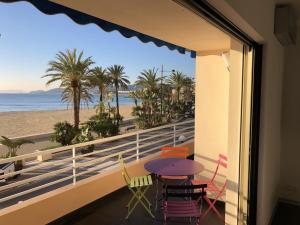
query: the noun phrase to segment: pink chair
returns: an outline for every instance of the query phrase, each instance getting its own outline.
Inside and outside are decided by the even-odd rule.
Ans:
[[[217,162],[217,166],[213,176],[211,180],[192,180],[192,184],[195,185],[207,184],[207,188],[206,191],[214,195],[214,200],[210,200],[207,196],[204,196],[205,201],[208,203],[208,209],[204,212],[203,217],[204,217],[211,211],[209,210],[213,210],[221,220],[224,220],[224,218],[217,209],[216,210],[215,204],[222,195],[225,189],[226,189],[227,181],[226,179],[222,186],[216,184],[216,178],[218,174],[220,167],[227,168],[227,158],[224,154],[219,154],[219,158]]]

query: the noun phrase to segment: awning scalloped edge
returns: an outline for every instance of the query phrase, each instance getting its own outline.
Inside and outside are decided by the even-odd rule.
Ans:
[[[93,16],[87,14],[67,7],[47,0],[0,0],[0,2],[8,3],[21,2],[23,1],[28,2],[35,6],[39,10],[45,14],[49,15],[64,14],[66,15],[75,22],[81,25],[86,25],[91,23],[95,24],[102,29],[107,32],[118,31],[122,35],[127,38],[137,37],[141,42],[146,43],[152,42],[158,47],[166,46],[170,50],[175,50],[182,54],[185,54],[186,50],[184,47],[181,47],[162,40],[141,33],[119,25],[115,24]],[[196,52],[191,50],[191,57],[194,58],[196,57]]]

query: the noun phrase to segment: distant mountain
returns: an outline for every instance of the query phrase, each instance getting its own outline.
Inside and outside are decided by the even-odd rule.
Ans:
[[[62,90],[61,88],[53,88],[55,89],[51,89],[46,91],[42,90],[38,90],[29,92],[29,94],[61,94]]]
[[[61,88],[53,88],[55,89],[51,89],[46,91],[42,90],[38,90],[29,92],[29,94],[61,94],[62,90]],[[134,91],[139,89],[141,88],[135,85],[128,85],[128,91]],[[114,92],[115,91],[114,87],[110,87],[112,86],[108,87],[108,91]],[[121,87],[120,90],[120,91],[124,91]]]
[[[136,85],[128,85],[128,89],[126,91],[134,91],[139,89],[141,88]],[[108,89],[108,91],[110,91],[114,92],[115,90],[115,88],[111,86],[109,86]],[[119,91],[125,91],[123,88],[119,88]]]

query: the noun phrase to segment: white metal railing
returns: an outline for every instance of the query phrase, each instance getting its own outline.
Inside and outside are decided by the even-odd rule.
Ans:
[[[93,141],[36,152],[5,159],[0,159],[0,164],[6,163],[10,163],[21,160],[31,159],[39,155],[51,154],[53,159],[42,162],[35,160],[27,162],[25,166],[22,170],[8,173],[0,176],[0,181],[18,175],[23,175],[16,179],[12,179],[0,187],[0,203],[6,202],[10,200],[17,202],[24,199],[23,195],[31,194],[27,199],[34,196],[34,192],[44,189],[48,191],[50,187],[57,188],[55,185],[63,186],[71,184],[76,185],[77,181],[98,174],[103,170],[114,166],[119,163],[117,159],[119,154],[123,154],[124,160],[138,160],[148,155],[159,151],[161,146],[178,144],[178,137],[184,135],[186,140],[194,139],[194,120],[188,120],[178,123],[166,125],[150,129],[133,132],[108,138],[98,139]],[[89,153],[82,154],[78,151],[92,145],[95,145],[95,150]]]

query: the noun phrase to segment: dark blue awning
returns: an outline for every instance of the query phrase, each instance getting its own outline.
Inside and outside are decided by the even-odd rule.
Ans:
[[[183,47],[175,45],[170,43],[141,33],[133,30],[98,18],[79,11],[75,10],[47,0],[0,0],[0,2],[10,3],[17,2],[25,1],[29,2],[42,12],[48,15],[63,14],[67,15],[70,18],[75,22],[82,25],[93,23],[97,25],[106,32],[117,31],[125,37],[128,38],[136,37],[145,44],[150,42],[154,43],[158,47],[166,46],[169,50],[175,50],[182,54],[185,54],[187,50]],[[191,57],[194,58],[196,57],[196,51],[191,51]]]

